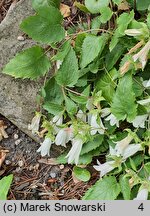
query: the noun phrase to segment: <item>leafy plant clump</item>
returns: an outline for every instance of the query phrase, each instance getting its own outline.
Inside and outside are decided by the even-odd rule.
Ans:
[[[21,29],[31,38],[37,42],[37,45],[25,50],[18,54],[8,63],[4,69],[4,73],[12,76],[16,78],[25,78],[34,79],[44,76],[44,83],[38,98],[39,104],[41,108],[41,112],[37,112],[29,128],[34,133],[38,133],[40,137],[44,136],[44,140],[38,150],[42,156],[49,155],[51,145],[55,144],[66,148],[66,152],[57,159],[60,163],[76,164],[73,170],[75,176],[82,181],[87,181],[91,178],[89,170],[80,166],[90,164],[94,156],[100,157],[101,155],[105,155],[105,162],[101,163],[98,159],[94,166],[95,170],[100,171],[100,179],[85,194],[83,199],[91,199],[108,200],[123,199],[127,200],[134,199],[138,200],[143,199],[147,199],[150,191],[150,80],[149,72],[150,28],[150,10],[149,0],[138,1],[130,0],[123,1],[121,0],[88,0],[77,2],[75,0],[74,5],[81,13],[83,17],[83,22],[78,20],[64,28],[63,25],[63,17],[59,10],[60,1],[48,0],[32,0],[32,4],[36,14],[27,18],[21,23]],[[42,121],[42,129],[39,133],[39,125]]]

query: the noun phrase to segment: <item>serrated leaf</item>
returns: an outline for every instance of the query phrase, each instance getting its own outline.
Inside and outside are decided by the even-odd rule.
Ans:
[[[68,114],[73,115],[77,112],[77,106],[70,98],[66,96],[65,99],[66,111],[67,109]]]
[[[50,5],[55,7],[58,8],[59,8],[60,4],[60,0],[32,0],[32,7],[36,10],[40,8],[41,7],[46,6],[50,6]]]
[[[44,52],[42,48],[38,46],[34,46],[34,47],[27,49],[23,51],[18,54],[12,59],[10,61],[5,67],[3,71],[4,73],[12,76],[16,78],[27,78],[34,79],[44,75],[49,70],[50,66],[50,62]]]
[[[58,60],[63,61],[66,56],[68,53],[70,49],[70,41],[66,41],[61,48],[60,51],[58,51],[56,55],[52,58],[52,60],[57,61]]]
[[[110,51],[112,51],[117,44],[119,40],[119,38],[124,36],[125,34],[125,30],[126,30],[128,26],[134,18],[134,11],[131,11],[129,15],[129,13],[125,13],[125,12],[120,15],[117,20],[117,29],[115,31],[114,35],[112,36],[111,41],[109,47]]]
[[[85,182],[89,181],[91,177],[91,175],[89,171],[85,169],[75,166],[73,169],[73,173],[74,175],[77,179],[82,181]]]
[[[44,109],[48,111],[48,113],[55,115],[57,115],[64,111],[64,107],[58,104],[50,102],[46,102],[43,106]]]
[[[108,36],[104,35],[102,36],[88,35],[84,40],[82,47],[81,60],[81,68],[84,68],[94,60],[99,54],[99,53],[103,51],[106,41],[106,37]]]
[[[114,3],[118,5],[123,1],[121,0],[113,0]]]
[[[4,177],[0,180],[0,200],[7,200],[7,195],[10,188],[11,182],[12,184],[13,177],[12,173],[11,175]]]
[[[113,50],[106,55],[105,61],[107,70],[110,71],[117,62],[126,49],[127,48],[123,45],[119,43],[118,43]]]
[[[56,75],[55,78],[58,84],[64,86],[72,86],[77,83],[78,77],[79,79],[78,65],[78,61],[74,51],[73,48],[70,47],[70,49],[63,61],[62,65],[61,65],[59,70],[58,70]]]
[[[113,14],[112,10],[108,7],[107,6],[105,7],[100,8],[100,14],[101,12],[100,21],[103,23],[105,23],[110,20]]]
[[[37,14],[33,16],[31,16],[27,18],[21,23],[20,28],[30,37],[34,40],[38,42],[43,42],[41,43],[49,44],[61,41],[65,36],[65,31],[63,27],[61,25],[63,18],[60,12],[57,8],[50,6],[42,6],[44,7],[37,8]]]
[[[109,76],[106,72],[104,75],[102,75],[96,84],[96,89],[97,91],[102,90],[102,94],[105,99],[109,102],[111,102],[115,93],[115,84],[109,73]]]
[[[104,139],[104,136],[102,135],[97,135],[94,139],[94,140],[88,142],[83,145],[80,155],[86,154],[87,153],[99,147],[102,143]]]
[[[82,45],[84,40],[86,36],[86,34],[85,33],[77,35],[75,42],[75,49],[76,53],[79,53],[80,54],[82,50]]]
[[[96,184],[91,187],[85,194],[82,199],[83,200],[115,200],[119,194],[120,192],[120,187],[116,180],[117,179],[113,176],[108,176],[110,177],[106,177],[97,181]]]
[[[142,95],[144,88],[141,81],[139,77],[134,77],[133,84],[133,90],[135,94],[135,97],[138,97]]]
[[[86,13],[89,13],[89,10],[85,7],[86,6],[76,1],[74,2],[74,6],[75,6],[82,11]]]
[[[150,5],[150,1],[148,0],[144,0],[140,1],[142,0],[137,0],[136,3],[136,7],[138,11],[143,11],[148,9]]]
[[[113,101],[111,108],[112,113],[115,115],[118,120],[123,120],[127,119],[128,122],[130,122],[134,119],[135,119],[137,112],[137,106],[135,103],[135,95],[133,91],[132,75],[129,73],[123,76],[119,81],[119,83],[116,92],[114,96]]]
[[[130,198],[131,190],[129,182],[129,178],[128,178],[123,175],[121,175],[119,181],[121,189],[121,191],[123,195],[124,200],[130,200]]]
[[[55,77],[51,78],[50,81],[49,79],[44,88],[45,92],[46,95],[44,99],[46,103],[47,101],[48,103],[48,101],[53,103],[57,103],[57,104],[61,105],[64,99],[64,98],[61,87],[57,84],[54,78]]]
[[[90,12],[94,14],[97,13],[101,12],[100,11],[100,8],[103,7],[108,6],[109,2],[109,0],[85,0],[85,5]]]

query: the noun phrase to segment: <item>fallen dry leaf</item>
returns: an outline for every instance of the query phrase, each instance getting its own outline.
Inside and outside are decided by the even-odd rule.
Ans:
[[[118,9],[119,10],[123,11],[130,10],[130,6],[128,2],[125,0],[123,2],[119,4]]]
[[[6,157],[6,154],[10,151],[6,150],[5,150],[0,147],[0,169],[2,165],[2,164],[4,161]]]
[[[60,4],[60,11],[64,18],[69,17],[71,12],[70,9],[70,7],[69,6],[64,4]]]
[[[43,158],[38,160],[39,163],[43,163],[49,165],[58,165],[58,161],[57,163],[56,158],[45,159]]]
[[[2,120],[0,120],[0,141],[4,138],[8,138],[8,136],[5,130],[7,127],[4,123],[4,121]]]

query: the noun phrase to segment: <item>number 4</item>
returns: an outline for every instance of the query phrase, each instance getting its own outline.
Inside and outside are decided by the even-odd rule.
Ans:
[[[143,203],[141,203],[138,208],[139,210],[143,211],[144,209]]]

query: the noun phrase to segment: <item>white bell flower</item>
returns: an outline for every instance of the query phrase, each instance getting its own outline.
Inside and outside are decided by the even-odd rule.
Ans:
[[[129,36],[138,36],[142,35],[142,31],[139,29],[127,29],[126,31],[125,29],[125,34]]]
[[[32,123],[28,125],[28,129],[32,131],[32,134],[36,134],[39,130],[40,121],[41,117],[41,114],[37,112],[35,116],[33,118],[31,122]]]
[[[103,108],[101,111],[101,117],[103,118],[109,115],[110,113],[110,108]]]
[[[102,164],[98,161],[97,162],[98,165],[94,165],[93,167],[98,171],[100,171],[100,177],[102,177],[108,173],[108,172],[112,171],[115,167],[115,161],[109,161]]]
[[[142,128],[145,128],[145,123],[147,119],[148,115],[149,114],[144,114],[146,115],[142,115],[136,116],[136,117],[132,122],[132,123],[135,128],[140,128],[138,127]]]
[[[76,117],[84,122],[86,122],[86,114],[82,112],[84,111],[80,110],[79,110],[76,116],[78,116]]]
[[[57,115],[53,117],[52,122],[56,124],[57,126],[62,125],[63,121],[63,117],[60,113],[60,115]]]
[[[62,62],[64,61],[58,60],[56,62],[56,67],[59,71],[61,64],[62,66]]]
[[[109,121],[110,121],[110,125],[112,126],[117,125],[115,126],[119,127],[119,122],[116,117],[112,114],[111,114],[104,120]]]
[[[129,145],[129,144],[132,140],[133,138],[129,135],[123,139],[119,141],[113,143],[116,143],[115,149],[116,153],[117,156],[122,155],[124,151]]]
[[[148,198],[148,189],[144,188],[143,189],[139,189],[138,194],[137,192],[137,196],[132,200],[147,200]]]
[[[150,103],[150,96],[149,98],[142,100],[137,101],[138,104],[142,105],[146,105]]]
[[[71,140],[73,136],[73,132],[72,128],[64,128],[60,130],[59,131],[55,139],[55,143],[56,145],[60,145],[66,147],[66,143],[67,143]]]
[[[52,143],[53,144],[50,138],[48,137],[46,137],[44,141],[43,140],[43,144],[42,142],[41,145],[39,149],[38,148],[37,152],[41,152],[41,155],[42,157],[48,155],[48,156],[51,154],[49,154]]]
[[[148,80],[144,80],[142,83],[145,88],[149,88],[150,86],[150,79]]]
[[[78,164],[79,158],[83,143],[83,140],[79,138],[74,138],[72,141],[72,146],[69,152],[66,157],[67,159],[68,157],[68,162],[69,164],[73,162],[75,162],[76,166]]]
[[[142,65],[142,68],[143,70],[147,62],[148,55],[150,48],[150,39],[145,45],[138,53],[133,56],[133,59],[135,63],[138,59],[140,61]]]
[[[141,144],[130,144],[124,151],[122,154],[124,160],[125,160],[139,151],[143,150],[141,148]]]
[[[92,114],[90,118],[90,120],[91,132],[90,130],[91,135],[95,135],[98,131],[99,134],[104,134],[106,128],[104,126],[101,120],[102,119],[97,120],[97,114]]]

